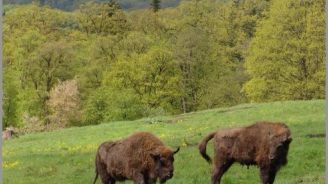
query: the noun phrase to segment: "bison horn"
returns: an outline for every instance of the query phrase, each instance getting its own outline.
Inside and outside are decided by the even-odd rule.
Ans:
[[[178,147],[176,151],[173,152],[173,154],[176,154],[178,151],[179,153],[180,147]]]
[[[292,137],[291,136],[287,136],[281,141],[284,142],[290,143],[292,141]]]

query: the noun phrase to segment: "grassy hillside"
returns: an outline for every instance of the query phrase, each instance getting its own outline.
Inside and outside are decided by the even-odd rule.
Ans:
[[[94,159],[97,145],[104,141],[111,139],[119,139],[137,131],[149,131],[159,136],[167,144],[172,147],[182,146],[181,151],[177,154],[175,164],[175,176],[167,182],[173,184],[205,184],[210,182],[210,167],[199,155],[196,145],[206,134],[218,128],[244,126],[259,120],[285,121],[291,129],[294,138],[290,148],[288,165],[279,172],[275,184],[324,183],[325,157],[325,138],[308,138],[307,134],[321,134],[325,132],[324,100],[315,101],[300,101],[280,102],[264,104],[248,104],[227,108],[216,109],[169,117],[163,117],[149,118],[131,122],[115,122],[80,128],[73,128],[47,133],[40,133],[23,136],[17,139],[6,141],[3,148],[4,165],[4,184],[24,184],[28,183],[35,184],[43,183],[54,184],[64,183],[71,184],[77,184],[92,183],[94,176]],[[223,178],[223,184],[248,184],[259,183],[259,170],[255,167],[248,168],[235,164]],[[212,147],[207,150],[212,156]]]

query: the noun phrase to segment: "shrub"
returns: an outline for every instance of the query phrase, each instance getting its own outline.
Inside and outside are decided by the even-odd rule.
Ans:
[[[69,80],[62,82],[61,82],[50,91],[50,98],[48,102],[48,105],[52,113],[49,118],[51,124],[58,127],[65,127],[71,125],[78,124],[80,121],[81,114],[80,109],[80,100],[78,87],[77,82],[74,78],[74,80]]]
[[[131,120],[135,119],[140,118],[144,115],[144,111],[145,107],[142,103],[139,96],[132,90],[126,89],[122,90],[109,88],[100,88],[93,93],[89,98],[87,102],[86,106],[84,110],[84,125],[94,124],[98,124],[102,122],[108,121]]]

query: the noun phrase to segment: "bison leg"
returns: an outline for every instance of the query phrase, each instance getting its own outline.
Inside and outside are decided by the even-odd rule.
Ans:
[[[149,175],[146,179],[145,177],[145,183],[148,184],[156,184],[156,179],[150,178]]]
[[[116,181],[112,178],[111,179],[110,177],[109,182],[108,184],[115,184]]]
[[[221,163],[220,162],[216,163],[215,164],[214,169],[212,175],[212,184],[220,184],[221,178],[223,175],[230,167],[233,163],[232,161],[228,161]]]
[[[103,177],[101,177],[101,180],[102,184],[115,184],[116,181],[112,178],[107,175]]]
[[[146,184],[144,176],[140,173],[141,174],[136,174],[133,179],[134,183],[135,184]]]
[[[111,184],[110,179],[111,178],[107,175],[100,175],[100,177],[102,184]]]
[[[111,182],[112,178],[109,175],[106,170],[106,166],[104,164],[97,162],[97,168],[96,168],[101,180],[102,184],[112,184],[116,182],[114,181],[115,182]]]
[[[276,176],[277,170],[275,168],[271,167],[262,167],[264,168],[260,168],[260,174],[261,176],[262,184],[273,184],[274,181]]]

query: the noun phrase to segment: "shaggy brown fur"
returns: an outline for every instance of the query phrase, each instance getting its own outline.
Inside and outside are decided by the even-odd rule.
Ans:
[[[277,171],[283,166],[287,164],[287,156],[290,142],[292,141],[290,129],[285,124],[281,123],[262,122],[258,122],[247,127],[226,129],[211,133],[206,137],[203,140],[199,145],[199,150],[204,159],[211,163],[211,158],[206,153],[206,146],[209,140],[214,139],[214,167],[212,175],[212,184],[219,184],[222,176],[234,162],[238,162],[244,165],[257,165],[260,169],[260,175],[263,184],[273,184]]]
[[[140,132],[132,135],[127,138],[113,142],[104,142],[99,146],[96,157],[96,176],[94,182],[95,183],[99,175],[103,184],[114,184],[116,181],[133,180],[135,184],[154,184],[159,178],[160,183],[164,183],[169,179],[173,177],[174,166],[173,168],[174,154],[178,152],[179,148],[174,152],[163,144],[164,143],[152,134],[145,132]]]

